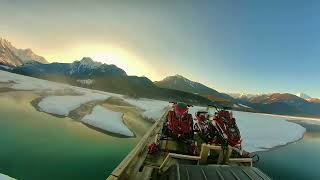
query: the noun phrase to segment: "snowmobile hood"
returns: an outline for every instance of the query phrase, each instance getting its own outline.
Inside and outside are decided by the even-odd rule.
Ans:
[[[188,112],[188,106],[184,103],[177,103],[175,106],[175,113],[180,116],[182,116]]]

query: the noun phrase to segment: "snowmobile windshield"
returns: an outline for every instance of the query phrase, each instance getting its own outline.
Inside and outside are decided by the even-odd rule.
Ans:
[[[178,103],[177,105],[176,103],[175,109],[176,115],[181,116],[182,116],[187,113],[188,109],[188,106],[184,103]]]

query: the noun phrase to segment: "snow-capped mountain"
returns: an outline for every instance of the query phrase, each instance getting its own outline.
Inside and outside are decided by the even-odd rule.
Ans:
[[[89,79],[95,77],[101,78],[107,76],[127,76],[126,72],[120,68],[114,65],[103,64],[103,63],[93,61],[90,57],[85,57],[80,60],[72,63],[58,63],[44,64],[34,61],[28,62],[24,64],[13,69],[13,72],[20,74],[28,75],[37,77],[62,76],[67,76],[78,79]]]
[[[292,94],[286,93],[275,93],[271,94],[266,94],[258,96],[253,97],[248,100],[252,103],[268,104],[277,103],[279,102],[288,104],[297,106],[300,105],[307,103],[308,102],[304,99]]]
[[[304,99],[293,94],[287,93],[273,93],[271,94],[265,94],[257,96],[255,96],[246,100],[242,99],[241,98],[241,102],[261,112],[281,114],[300,115],[307,114],[313,116],[319,116],[320,114],[320,104],[318,100],[316,99]]]
[[[299,92],[301,93],[296,93],[295,95],[306,100],[313,98],[312,97],[304,93],[303,93]]]
[[[308,100],[308,102],[315,103],[319,103],[320,105],[320,99],[318,98],[311,98],[306,100]]]
[[[249,99],[256,96],[261,95],[259,94],[255,94],[241,93],[229,93],[227,94],[236,99]]]
[[[31,49],[18,49],[16,48],[8,41],[7,40],[0,37],[0,64],[10,66],[16,66],[32,61],[36,61],[42,63],[48,63],[44,58],[33,53]]]
[[[94,61],[89,57],[85,57],[78,61],[74,61],[74,62],[70,64],[70,68],[68,74],[72,76],[82,77],[101,76],[106,76],[104,75],[113,76],[125,76],[127,75],[125,71],[118,67],[114,65],[102,64],[104,63]]]
[[[85,57],[80,60],[69,63],[56,63],[44,64],[34,61],[26,63],[20,66],[14,67],[10,69],[3,68],[2,70],[43,79],[67,83],[73,85],[116,93],[122,94],[134,97],[143,97],[152,98],[170,101],[181,101],[193,104],[209,104],[211,101],[204,97],[196,94],[177,90],[157,87],[152,81],[146,77],[128,76],[125,71],[114,65],[109,65],[93,61],[90,57]]]
[[[167,77],[160,81],[155,82],[156,85],[163,88],[173,89],[187,92],[201,95],[210,99],[218,101],[230,100],[234,99],[232,97],[226,94],[220,93],[219,92],[200,83],[193,81],[190,80],[182,76],[177,74],[177,75]]]

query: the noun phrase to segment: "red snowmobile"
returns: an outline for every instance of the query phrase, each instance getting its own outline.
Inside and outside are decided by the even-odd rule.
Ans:
[[[180,103],[174,102],[173,102],[172,109],[168,112],[166,121],[163,127],[163,134],[164,134],[171,137],[182,139],[192,139],[193,137],[193,120],[192,115],[188,113],[189,107],[192,105],[188,105],[184,103],[178,102]]]
[[[173,139],[178,142],[182,146],[184,146],[180,148],[187,152],[186,153],[194,155],[196,154],[198,150],[196,142],[193,139],[194,132],[193,129],[193,120],[192,115],[188,113],[190,105],[188,105],[184,103],[170,102],[173,103],[172,108],[173,109],[169,110],[165,121],[162,128],[162,134],[157,136],[154,143],[150,144],[148,148],[148,153],[151,154],[156,154],[158,151],[159,141],[165,139]]]
[[[198,111],[196,114],[196,122],[195,127],[199,131],[199,135],[201,136],[204,141],[210,144],[214,144],[229,145],[238,149],[241,150],[241,137],[240,132],[232,113],[228,108],[224,107],[221,108],[216,106],[208,106],[208,111],[210,107],[214,107],[217,111],[212,115],[205,111]]]

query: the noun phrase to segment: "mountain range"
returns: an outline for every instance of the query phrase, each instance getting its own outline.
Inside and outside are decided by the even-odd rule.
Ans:
[[[18,66],[31,61],[36,61],[42,63],[48,63],[45,58],[42,57],[37,55],[30,49],[18,49],[16,48],[8,41],[7,40],[0,37],[0,64],[4,65],[13,66]]]
[[[311,116],[320,116],[320,100],[301,93],[295,95],[287,93],[257,94],[227,94],[219,92],[203,84],[188,79],[180,75],[169,76],[160,81],[153,82],[146,77],[130,76],[122,69],[114,65],[109,65],[93,61],[90,57],[85,57],[72,63],[49,63],[43,58],[35,54],[30,50],[22,50],[14,47],[6,40],[0,38],[0,69],[20,74],[49,80],[54,81],[67,83],[72,85],[112,92],[126,95],[137,98],[142,97],[172,101],[183,101],[191,104],[204,105],[215,103],[231,106],[236,110],[288,115]]]
[[[228,95],[217,91],[198,82],[192,81],[182,76],[177,74],[178,75],[167,77],[160,81],[156,81],[155,84],[160,87],[177,90],[189,92],[191,93],[200,95],[209,99],[210,100],[222,102],[230,102],[234,99],[232,97]]]
[[[85,57],[80,60],[75,61],[71,63],[43,63],[38,60],[32,60],[24,61],[19,65],[14,64],[7,55],[5,61],[7,62],[0,65],[0,69],[11,72],[28,76],[54,81],[66,83],[77,86],[123,94],[134,97],[142,97],[158,99],[169,101],[184,101],[191,104],[202,104],[202,105],[210,103],[210,101],[202,96],[187,92],[172,89],[157,87],[151,80],[146,77],[128,76],[124,70],[114,65],[110,65],[93,61],[90,57]],[[8,41],[4,40],[5,44],[10,44]],[[3,49],[7,51],[7,47]],[[11,49],[17,49],[12,47]]]

